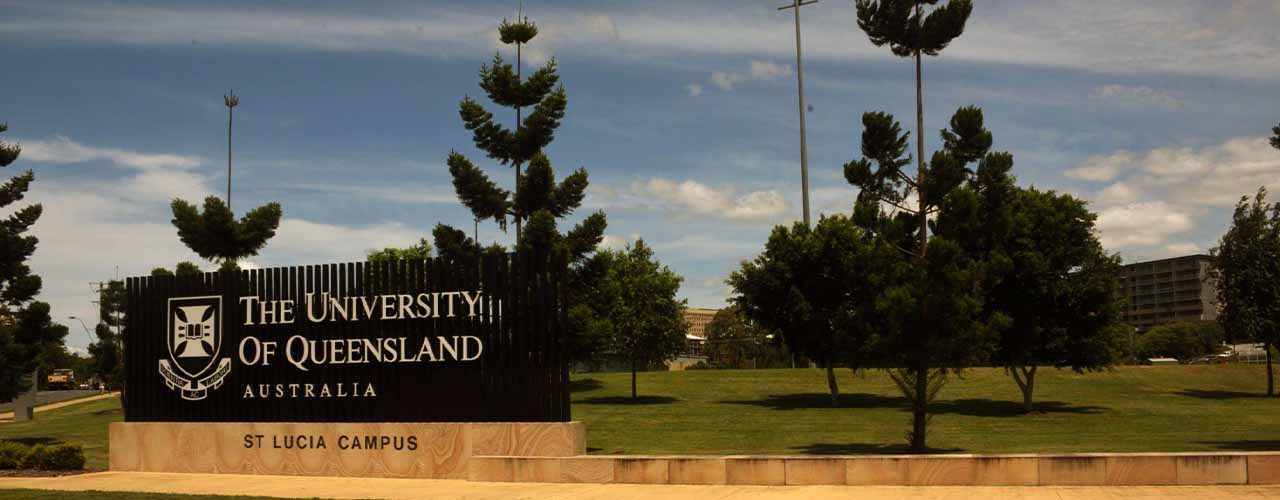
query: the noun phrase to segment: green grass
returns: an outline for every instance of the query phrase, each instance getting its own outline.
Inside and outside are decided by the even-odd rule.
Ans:
[[[1262,398],[1266,380],[1262,366],[1226,365],[1127,367],[1108,372],[1080,375],[1068,371],[1040,370],[1036,398],[1042,414],[1023,415],[1019,392],[1012,380],[999,369],[973,369],[943,388],[930,429],[929,445],[937,451],[977,453],[1206,451],[1215,450],[1280,450],[1280,398]],[[847,370],[838,371],[843,406],[830,408],[823,371],[815,369],[791,370],[723,370],[640,373],[640,400],[629,399],[629,373],[576,375],[573,380],[573,417],[586,423],[588,452],[600,454],[840,454],[905,452],[905,433],[911,419],[905,403],[885,375],[875,370],[853,379]],[[84,445],[88,469],[105,469],[107,457],[107,423],[120,420],[119,399],[111,398],[40,413],[34,423],[0,423],[0,438],[31,443],[74,442]]]
[[[197,495],[163,494],[149,493],[86,491],[63,491],[20,489],[0,489],[0,497],[9,500],[98,500],[102,499],[111,500],[259,500],[270,499],[275,497]]]
[[[49,444],[63,442],[82,444],[86,459],[86,469],[107,469],[107,459],[108,423],[122,420],[119,398],[107,398],[38,413],[34,421],[0,423],[0,440],[18,441],[27,444]]]
[[[1205,451],[1210,450],[1280,450],[1280,398],[1264,398],[1265,371],[1258,365],[1125,367],[1109,372],[1080,375],[1068,371],[1040,370],[1035,397],[1044,414],[1024,415],[1016,383],[999,369],[968,369],[963,379],[952,379],[939,396],[929,434],[929,447],[941,451],[976,453]],[[588,374],[574,377],[573,418],[586,423],[588,452],[604,454],[843,454],[904,452],[911,413],[884,372],[871,371],[855,379],[847,369],[838,372],[843,405],[831,409],[822,369],[663,372],[640,373],[639,380],[640,401],[630,401],[630,373]]]

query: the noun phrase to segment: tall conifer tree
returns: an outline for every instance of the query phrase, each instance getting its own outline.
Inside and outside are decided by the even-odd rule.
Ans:
[[[953,244],[932,245],[928,235],[930,214],[938,209],[944,195],[961,181],[965,164],[982,157],[964,158],[939,151],[926,166],[923,136],[922,56],[936,56],[961,34],[972,10],[971,0],[950,0],[926,13],[924,5],[937,5],[940,0],[856,0],[858,24],[876,47],[888,45],[894,56],[914,58],[916,83],[917,172],[914,180],[900,169],[911,162],[911,157],[901,158],[906,148],[906,136],[899,136],[898,126],[889,115],[877,113],[864,114],[864,156],[868,146],[868,133],[879,142],[880,154],[896,151],[896,155],[868,156],[853,173],[846,164],[846,175],[851,182],[879,197],[877,201],[889,203],[899,210],[894,232],[911,251],[917,268],[908,273],[920,275],[915,279],[941,279],[946,283],[934,283],[933,294],[949,286],[961,286],[959,273],[947,275],[953,256],[964,260]],[[930,374],[931,353],[916,351],[905,370],[896,372],[895,381],[913,403],[913,426],[909,435],[913,452],[924,452],[928,402],[936,394],[945,373]],[[941,312],[935,305],[932,318],[916,317],[911,328],[955,327],[936,320],[952,315],[967,316],[976,306],[963,300],[945,300]],[[990,144],[990,133],[974,138],[986,144],[948,144],[948,148],[966,157],[969,149],[984,152]],[[914,331],[908,349],[927,349],[938,337],[933,333]],[[935,245],[948,254],[941,259],[929,259],[928,252]],[[914,225],[915,238],[909,238],[902,230],[904,223]],[[906,194],[914,194],[916,207],[912,209],[905,206]],[[917,313],[923,315],[931,306],[922,300]],[[880,168],[874,176],[867,160],[875,161]],[[871,197],[860,194],[868,203]],[[930,170],[939,177],[931,179]],[[904,183],[906,190],[897,190]]]
[[[480,86],[495,105],[515,109],[517,127],[513,131],[499,124],[496,117],[468,95],[460,102],[460,116],[466,128],[472,132],[476,147],[501,164],[515,168],[515,193],[503,189],[469,159],[456,151],[450,151],[447,162],[457,195],[477,220],[493,219],[504,231],[509,219],[516,224],[518,245],[535,244],[561,246],[576,261],[595,249],[602,237],[607,220],[602,212],[595,212],[567,234],[561,235],[556,231],[555,220],[568,216],[581,205],[588,182],[586,169],[579,168],[557,184],[550,161],[542,151],[552,140],[565,112],[567,98],[556,71],[554,58],[527,79],[522,78],[520,58],[522,47],[538,34],[537,26],[522,15],[512,22],[504,20],[498,29],[502,42],[517,47],[517,64],[515,69],[498,54],[480,70]],[[445,226],[436,228],[436,247],[442,256],[471,253],[479,243],[458,235],[462,232]],[[526,117],[521,113],[524,107],[534,108]],[[452,245],[464,245],[473,250],[451,248]],[[526,222],[531,227],[522,229]]]
[[[48,304],[32,301],[43,286],[40,277],[32,273],[26,262],[35,251],[38,241],[36,237],[26,233],[42,215],[42,205],[35,204],[18,209],[0,222],[0,401],[8,401],[29,387],[26,378],[39,363],[42,354],[49,351],[50,346],[60,343],[65,335],[65,327],[59,331],[50,320]],[[0,207],[7,207],[22,200],[34,178],[33,172],[29,170],[0,184]],[[20,146],[0,141],[0,167],[7,167],[19,158],[21,151]],[[7,132],[7,124],[0,122],[0,133]]]
[[[214,196],[207,197],[203,204],[203,212],[193,204],[175,197],[170,204],[173,214],[172,224],[177,228],[180,240],[189,248],[203,258],[221,263],[223,269],[237,269],[236,261],[256,255],[274,235],[282,215],[279,203],[272,202],[249,211],[237,221],[230,207],[231,193],[231,127],[234,107],[239,105],[239,97],[232,94],[224,96],[224,105],[229,109],[228,128],[228,182],[226,200],[221,200]]]

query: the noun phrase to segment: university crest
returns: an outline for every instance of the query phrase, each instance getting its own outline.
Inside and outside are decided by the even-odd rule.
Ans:
[[[167,336],[168,358],[159,360],[159,372],[164,378],[168,387],[178,391],[182,398],[193,401],[205,399],[209,390],[219,388],[230,371],[231,363],[229,357],[219,358],[223,338],[222,331],[222,305],[220,296],[170,298],[168,302]]]

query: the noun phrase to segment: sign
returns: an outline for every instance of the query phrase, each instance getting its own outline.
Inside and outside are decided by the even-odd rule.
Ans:
[[[125,420],[129,421],[258,422],[429,422],[568,421],[567,367],[561,353],[565,309],[560,285],[564,267],[550,265],[544,257],[491,254],[468,266],[438,260],[337,264],[210,273],[185,277],[143,277],[127,279]]]

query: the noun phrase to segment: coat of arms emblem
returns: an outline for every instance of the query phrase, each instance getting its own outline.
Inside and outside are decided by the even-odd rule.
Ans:
[[[221,386],[231,367],[230,357],[219,358],[222,341],[221,296],[171,298],[168,302],[167,338],[168,358],[159,360],[159,370],[169,388],[179,391],[182,398],[194,401],[204,399],[209,391]]]

